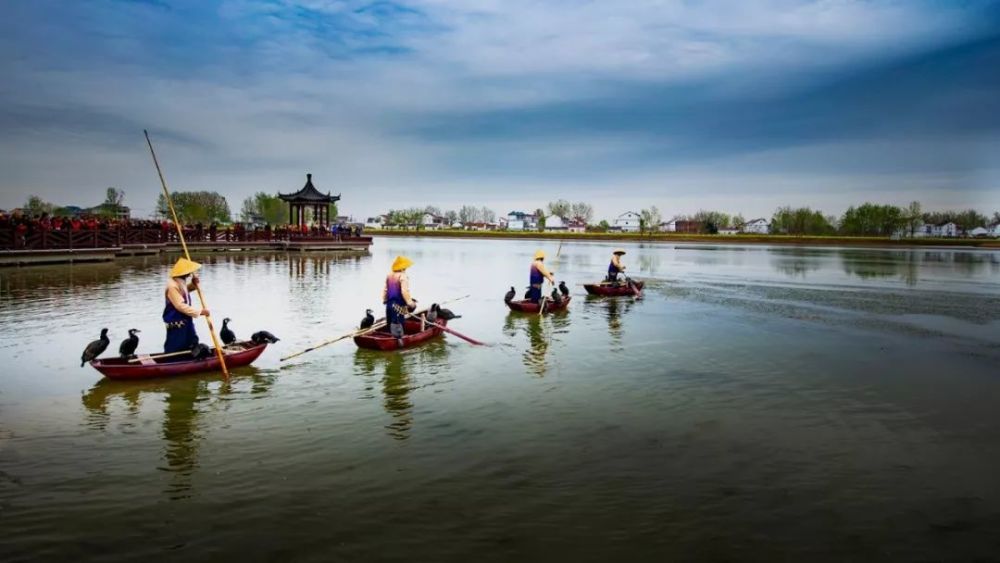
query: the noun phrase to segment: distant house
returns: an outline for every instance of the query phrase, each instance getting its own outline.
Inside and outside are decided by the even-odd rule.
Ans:
[[[717,234],[728,235],[735,235],[740,233],[740,228],[735,226],[729,227],[723,227],[718,229]]]
[[[566,231],[568,227],[567,226],[567,222],[564,218],[554,215],[546,217],[545,226],[545,231],[549,232],[556,231]]]
[[[424,213],[421,219],[421,225],[424,229],[433,230],[444,228],[448,225],[448,220],[444,217],[428,213]]]
[[[518,211],[511,211],[507,216],[507,229],[513,231],[535,230],[538,228],[537,219],[535,215]]]
[[[995,223],[988,228],[989,232],[989,236],[994,237],[1000,237],[1000,223]]]
[[[770,230],[769,222],[763,218],[758,218],[753,220],[748,221],[741,226],[740,232],[751,234],[769,234]]]
[[[692,234],[701,232],[702,224],[697,221],[678,219],[675,218],[660,224],[658,229],[662,232],[672,232]]]
[[[968,236],[973,237],[986,237],[990,235],[990,230],[985,227],[976,227],[967,232]]]
[[[932,226],[931,236],[938,237],[957,237],[959,234],[959,228],[955,223],[951,222],[937,224]]]
[[[379,216],[371,217],[367,218],[364,224],[364,228],[367,230],[377,229],[381,229],[385,228],[388,217],[387,215],[377,215]]]
[[[466,230],[477,231],[484,231],[497,230],[499,224],[495,222],[467,222],[463,224]]]
[[[572,220],[567,223],[567,231],[575,233],[582,233],[586,232],[587,224],[583,221],[576,220]]]
[[[640,216],[637,212],[628,211],[616,218],[612,226],[612,229],[623,232],[640,232]]]

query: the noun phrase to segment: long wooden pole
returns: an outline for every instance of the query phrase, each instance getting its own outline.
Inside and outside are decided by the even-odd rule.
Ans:
[[[541,304],[539,311],[539,317],[544,313],[546,303],[548,299],[548,294],[544,293],[544,289]],[[556,255],[552,262],[553,266],[558,260],[561,250],[563,240],[560,240]],[[550,287],[554,287],[554,283],[550,281]],[[544,286],[544,280],[543,282],[543,288]]]
[[[446,326],[443,326],[431,321],[427,320],[426,317],[420,317],[412,313],[407,313],[406,316],[415,320],[420,321],[437,328],[443,331],[454,335],[474,345],[485,345],[484,343],[462,334]]]
[[[144,134],[152,156],[162,187],[167,202],[186,258],[190,261],[190,254],[184,236],[182,226],[177,215],[163,174],[151,142],[148,131],[144,130]],[[225,377],[228,378],[229,374],[222,349],[214,329],[213,323],[210,316],[205,316],[205,318],[219,362]],[[201,305],[203,309],[209,309],[201,288],[197,282],[195,286]]]

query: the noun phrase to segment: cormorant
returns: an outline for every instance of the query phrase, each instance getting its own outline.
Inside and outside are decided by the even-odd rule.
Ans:
[[[375,321],[372,309],[366,309],[366,315],[361,322],[359,326],[360,329],[368,329],[372,327]]]
[[[433,303],[429,311],[425,315],[425,319],[429,322],[434,323],[437,319],[440,311],[440,307],[438,303]]]
[[[81,367],[83,367],[86,363],[95,359],[106,350],[111,340],[107,337],[108,330],[107,328],[103,328],[99,340],[92,341],[84,350],[81,357]]]
[[[228,323],[232,320],[228,317],[223,319],[223,323],[222,327],[220,331],[220,336],[224,344],[228,345],[233,344],[236,340],[236,335],[232,330],[228,328]]]
[[[564,297],[569,296],[570,291],[568,287],[566,285],[564,281],[560,281],[559,286],[558,285],[560,291]]]
[[[134,355],[135,352],[139,343],[139,338],[135,335],[141,331],[138,329],[131,329],[128,331],[129,337],[120,343],[119,351],[121,359],[126,359]]]
[[[555,304],[561,303],[562,299],[562,296],[561,296],[558,288],[553,288],[551,293],[550,298]]]
[[[516,295],[516,292],[513,286],[511,286],[510,290],[506,293],[504,297],[504,301],[505,303],[509,303],[513,300]]]
[[[442,319],[447,320],[451,320],[457,318],[461,318],[461,315],[457,315],[453,313],[450,309],[438,307],[437,311],[438,315],[437,316]]]
[[[266,342],[272,344],[278,342],[280,339],[276,337],[268,331],[259,331],[254,333],[251,337],[251,341],[257,344],[261,344]]]

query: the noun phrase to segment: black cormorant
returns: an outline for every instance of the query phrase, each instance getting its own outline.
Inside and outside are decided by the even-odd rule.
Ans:
[[[236,340],[236,335],[232,330],[228,328],[228,323],[232,320],[229,318],[224,318],[222,327],[220,331],[220,336],[224,344],[228,345],[233,344]]]
[[[139,343],[139,339],[137,333],[142,332],[138,329],[131,329],[128,331],[129,337],[120,343],[119,351],[121,359],[126,359],[134,355]]]
[[[559,286],[558,285],[560,291],[564,297],[569,296],[570,291],[568,287],[566,285],[564,281],[560,281]]]
[[[372,327],[375,321],[372,309],[366,309],[366,315],[361,322],[359,326],[360,329],[367,329]]]
[[[87,345],[81,356],[81,367],[83,367],[86,363],[95,359],[106,350],[110,342],[110,341],[107,335],[108,331],[108,328],[102,328],[100,339],[94,341]]]
[[[516,295],[516,292],[513,286],[512,286],[509,291],[505,294],[504,299],[505,303],[509,303],[513,300]]]
[[[268,331],[259,331],[254,333],[251,337],[251,341],[255,343],[255,344],[270,343],[272,344],[278,342],[280,339],[276,337]]]

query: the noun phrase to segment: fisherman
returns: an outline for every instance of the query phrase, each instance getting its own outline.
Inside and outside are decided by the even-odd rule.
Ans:
[[[397,256],[392,265],[392,272],[387,276],[382,296],[383,302],[386,306],[386,319],[392,335],[397,341],[399,347],[403,347],[404,323],[406,314],[416,308],[416,299],[411,298],[406,270],[413,265],[413,261],[403,256]]]
[[[169,353],[187,350],[191,350],[199,341],[194,324],[194,319],[200,316],[209,316],[209,311],[204,308],[199,309],[192,306],[192,300],[190,292],[196,288],[199,282],[199,277],[194,273],[201,267],[199,263],[180,257],[170,272],[170,279],[165,290],[165,306],[163,314],[163,320],[166,325],[166,340],[164,346],[164,352]]]
[[[555,284],[555,278],[553,274],[547,270],[544,264],[545,254],[543,250],[538,250],[534,256],[534,260],[531,266],[529,279],[530,287],[528,291],[528,299],[536,303],[540,302],[542,295],[542,289],[545,279],[548,279],[550,283]]]
[[[618,284],[618,278],[619,274],[624,274],[625,268],[621,261],[621,256],[626,254],[625,250],[619,249],[614,250],[608,269],[606,281]]]

